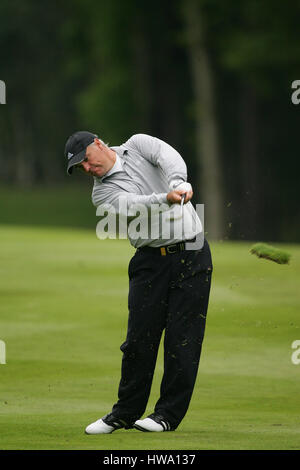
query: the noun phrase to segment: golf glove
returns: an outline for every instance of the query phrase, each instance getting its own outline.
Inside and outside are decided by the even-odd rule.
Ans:
[[[170,183],[170,188],[171,190],[175,190],[179,189],[188,192],[192,190],[192,187],[190,183],[182,181],[183,180],[175,180]]]

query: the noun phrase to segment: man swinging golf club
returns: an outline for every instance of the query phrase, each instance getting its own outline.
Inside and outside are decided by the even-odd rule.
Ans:
[[[212,272],[212,263],[209,245],[206,238],[200,247],[194,247],[196,237],[202,230],[201,222],[191,202],[193,191],[187,180],[186,164],[180,154],[168,144],[157,138],[143,134],[135,134],[120,146],[109,147],[93,132],[79,131],[68,138],[65,148],[65,156],[67,160],[67,171],[70,175],[76,167],[95,179],[91,198],[95,206],[108,205],[120,216],[124,202],[127,212],[136,204],[142,205],[150,216],[153,206],[164,207],[162,214],[169,212],[170,233],[166,239],[161,226],[154,239],[152,235],[136,237],[128,230],[128,237],[136,251],[129,264],[129,295],[128,300],[129,312],[127,336],[120,348],[123,354],[121,376],[118,393],[118,399],[109,413],[87,426],[85,433],[90,434],[107,434],[121,428],[154,432],[175,431],[187,412],[193,391],[197,374],[205,328]],[[148,402],[160,341],[164,330],[164,371],[159,396],[152,414],[141,420]],[[183,212],[176,216],[176,209]]]

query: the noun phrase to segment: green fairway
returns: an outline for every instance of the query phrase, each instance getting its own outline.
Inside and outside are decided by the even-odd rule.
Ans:
[[[214,266],[213,280],[206,332],[198,377],[189,411],[175,433],[142,433],[136,430],[120,430],[110,435],[89,436],[84,434],[85,427],[108,412],[117,399],[122,354],[119,348],[125,338],[127,323],[128,262],[134,251],[127,240],[97,240],[94,230],[2,225],[0,229],[0,267],[1,271],[0,338],[6,345],[6,364],[0,364],[0,449],[9,449],[218,449],[300,449],[300,366],[292,363],[292,342],[300,339],[300,245],[279,245],[292,255],[290,265],[281,265],[255,257],[248,252],[252,243],[211,243]],[[151,413],[158,397],[162,368],[162,355],[160,351],[147,414]]]

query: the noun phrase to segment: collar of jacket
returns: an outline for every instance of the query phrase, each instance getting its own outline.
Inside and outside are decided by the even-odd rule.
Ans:
[[[113,146],[115,147],[110,147],[116,154],[116,160],[112,168],[104,175],[100,178],[96,179],[102,183],[105,178],[112,175],[112,174],[123,171],[123,155],[127,153],[127,149],[125,147],[121,146]]]

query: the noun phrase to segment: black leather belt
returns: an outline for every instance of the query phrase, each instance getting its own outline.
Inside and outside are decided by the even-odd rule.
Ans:
[[[173,254],[186,250],[186,243],[190,243],[195,241],[196,237],[193,238],[193,239],[176,243],[176,244],[167,245],[159,247],[151,247],[147,246],[136,249],[139,251],[153,253],[161,256],[166,256],[172,254]]]

